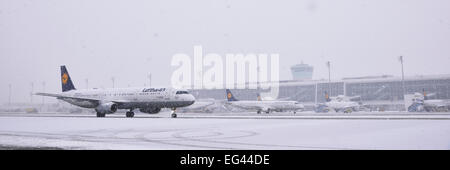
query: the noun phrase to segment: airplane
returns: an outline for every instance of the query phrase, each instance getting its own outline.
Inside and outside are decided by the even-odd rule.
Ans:
[[[408,112],[424,112],[422,111],[431,112],[448,112],[449,108],[449,105],[443,100],[433,99],[429,99],[429,97],[434,95],[436,94],[434,94],[427,95],[424,88],[422,94],[420,93],[414,93],[412,99],[406,99],[409,97],[405,97],[405,104],[409,107],[407,108]]]
[[[278,99],[276,100],[270,97],[266,97],[262,98],[259,92],[257,95],[257,101],[266,101],[264,102],[273,101],[277,101],[282,103],[287,104],[287,107],[275,107],[277,106],[276,104],[273,110],[274,111],[278,112],[289,111],[294,111],[295,114],[297,111],[301,111],[300,112],[304,110],[304,105],[299,103],[300,102],[288,100],[288,98],[280,99]],[[293,102],[293,106],[292,104]]]
[[[347,97],[343,95],[339,95],[336,97],[332,97],[331,99],[326,91],[325,94],[326,102],[317,104],[315,108],[315,111],[319,113],[319,112],[326,113],[332,110],[336,111],[334,112],[339,112],[350,113],[353,111],[358,111],[360,106],[360,104],[356,102],[351,101],[349,100],[356,97]]]
[[[124,88],[102,89],[83,89],[77,90],[74,85],[64,64],[61,68],[61,73],[62,93],[55,94],[49,93],[36,93],[35,95],[54,97],[58,99],[83,108],[90,108],[95,109],[97,117],[105,117],[106,114],[113,114],[119,109],[127,109],[126,117],[134,117],[133,109],[139,109],[142,113],[155,114],[160,112],[161,108],[171,108],[172,111],[171,118],[177,118],[176,108],[192,105],[195,101],[195,97],[187,92],[186,90],[178,90],[171,88],[164,87],[162,88],[150,88],[146,87],[138,88]]]
[[[227,98],[228,102],[226,104],[239,108],[247,110],[256,110],[259,115],[262,112],[269,113],[273,111],[281,112],[284,111],[293,111],[294,115],[297,111],[302,111],[305,107],[299,103],[300,102],[294,101],[283,101],[273,100],[269,101],[265,100],[261,100],[261,98],[258,93],[258,101],[249,101],[251,100],[244,101],[240,101],[235,98],[229,89],[226,89]]]

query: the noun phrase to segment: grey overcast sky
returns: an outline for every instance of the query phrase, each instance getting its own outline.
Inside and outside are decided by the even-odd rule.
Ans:
[[[43,91],[42,82],[46,82],[46,92],[60,92],[59,65],[66,64],[76,87],[81,89],[86,87],[85,79],[89,79],[89,87],[112,87],[111,76],[116,78],[116,87],[141,86],[148,84],[147,73],[153,73],[153,85],[170,85],[170,77],[175,68],[170,66],[171,58],[175,53],[185,53],[193,56],[193,45],[202,45],[205,53],[279,53],[280,57],[280,80],[291,79],[289,67],[302,61],[315,67],[313,79],[327,78],[326,60],[332,61],[332,79],[339,79],[344,77],[388,74],[396,76],[400,75],[398,56],[405,56],[405,75],[421,75],[450,74],[450,1],[446,0],[178,0],[139,0],[0,0],[0,103],[8,102],[8,83],[13,85],[13,102],[25,102],[30,101],[31,82],[34,82],[34,91]]]

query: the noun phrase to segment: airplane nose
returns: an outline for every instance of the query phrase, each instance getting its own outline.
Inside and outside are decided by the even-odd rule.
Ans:
[[[195,98],[192,94],[188,96],[188,99],[191,103],[191,105],[195,103]]]
[[[187,98],[187,100],[192,102],[192,105],[195,101],[195,97],[193,95],[189,95]]]

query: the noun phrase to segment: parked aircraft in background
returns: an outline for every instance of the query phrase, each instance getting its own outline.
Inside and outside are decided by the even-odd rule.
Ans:
[[[424,112],[422,111],[431,112],[446,112],[449,110],[449,106],[448,102],[444,100],[434,99],[429,99],[429,97],[436,95],[434,94],[427,95],[424,88],[422,93],[416,93],[410,97],[407,95],[405,95],[405,105],[407,108],[408,112]]]
[[[253,101],[249,100],[243,101],[237,100],[233,95],[229,89],[226,89],[226,96],[228,101],[229,102],[225,103],[231,106],[243,109],[248,110],[256,111],[259,115],[262,112],[268,113],[272,112],[276,112],[291,111],[295,113],[298,111],[302,111],[304,109],[303,105],[296,101],[288,101],[268,100],[270,101],[265,100],[261,100],[260,96],[259,96],[257,101]]]
[[[329,97],[328,93],[326,92],[325,91],[325,96],[326,102],[324,103],[317,104],[315,107],[315,111],[325,113],[331,111],[339,112],[350,113],[354,111],[359,111],[360,104],[356,102],[352,101],[349,100],[352,98],[356,98],[354,97],[348,97],[343,95],[339,95],[336,97]]]

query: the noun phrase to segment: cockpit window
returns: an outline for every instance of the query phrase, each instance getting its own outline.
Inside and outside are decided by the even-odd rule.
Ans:
[[[177,91],[176,94],[190,94],[186,91]]]

